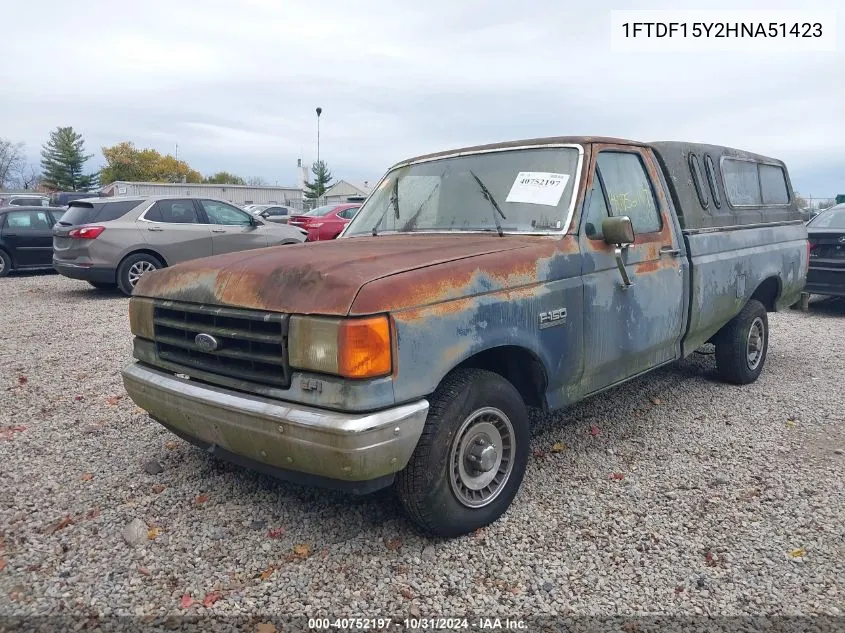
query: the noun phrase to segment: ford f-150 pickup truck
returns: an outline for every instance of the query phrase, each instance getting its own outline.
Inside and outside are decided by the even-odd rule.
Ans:
[[[728,383],[751,384],[764,369],[769,339],[767,314],[797,302],[804,284],[809,259],[807,235],[782,161],[721,146],[675,142],[642,142],[596,137],[556,137],[472,147],[407,159],[390,168],[338,240],[197,259],[143,276],[129,305],[135,360],[123,369],[124,386],[134,402],[171,431],[223,458],[291,480],[364,493],[393,484],[412,521],[430,533],[453,537],[492,523],[507,510],[520,486],[528,460],[530,432],[527,407],[561,408],[684,357],[712,342],[718,371]]]

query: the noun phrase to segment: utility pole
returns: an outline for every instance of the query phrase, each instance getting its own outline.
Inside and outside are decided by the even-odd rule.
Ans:
[[[318,174],[315,175],[319,178],[320,176],[321,163],[320,162],[320,118],[322,111],[321,107],[316,107],[317,121],[317,164]],[[319,194],[317,198],[318,202],[322,196],[321,184],[318,180],[318,194]]]
[[[176,143],[175,148],[175,158],[178,162],[178,143]]]

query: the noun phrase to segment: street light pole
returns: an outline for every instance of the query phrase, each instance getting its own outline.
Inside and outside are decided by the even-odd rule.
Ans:
[[[319,178],[320,171],[321,167],[320,160],[320,118],[322,111],[321,107],[316,107],[317,121],[317,164],[318,174],[315,175]],[[318,202],[321,197],[323,193],[319,187],[321,183],[318,182]]]

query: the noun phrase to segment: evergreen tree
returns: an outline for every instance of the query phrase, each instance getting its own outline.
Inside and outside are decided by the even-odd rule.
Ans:
[[[304,196],[308,199],[312,200],[322,197],[327,189],[331,186],[332,175],[325,162],[321,160],[312,164],[311,170],[314,175],[314,182],[306,182]]]
[[[84,155],[84,141],[81,134],[74,131],[72,127],[58,127],[55,131],[51,132],[49,141],[44,145],[41,152],[43,177],[41,183],[52,190],[79,191],[87,191],[97,186],[97,174],[83,174],[83,167],[86,161],[94,155]]]

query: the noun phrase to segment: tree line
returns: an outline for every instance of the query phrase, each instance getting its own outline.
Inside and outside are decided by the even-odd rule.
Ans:
[[[24,144],[0,138],[0,189],[30,189],[41,188],[53,191],[87,191],[116,181],[224,184],[262,186],[267,184],[262,177],[243,178],[227,171],[219,171],[205,177],[185,161],[153,149],[139,149],[129,140],[101,149],[106,164],[98,171],[86,173],[83,166],[94,155],[85,153],[84,137],[71,127],[57,127],[42,147],[40,169],[26,161]],[[332,176],[323,160],[311,166],[315,181],[306,183],[306,198],[319,198],[331,184]]]

